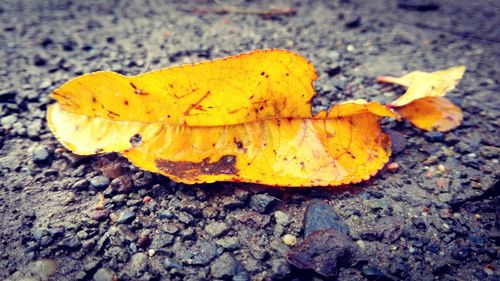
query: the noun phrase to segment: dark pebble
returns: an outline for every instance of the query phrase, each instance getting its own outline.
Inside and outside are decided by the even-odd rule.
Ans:
[[[70,249],[72,250],[77,249],[81,246],[81,242],[78,236],[70,236],[61,241],[60,245],[65,248]]]
[[[373,228],[373,232],[374,232],[378,239],[383,239],[391,243],[397,240],[402,234],[404,230],[404,223],[401,219],[390,216],[386,216],[379,219]]]
[[[398,3],[398,7],[405,10],[416,11],[424,12],[429,11],[434,11],[439,9],[439,5],[436,1],[430,0],[399,0]]]
[[[376,267],[368,265],[364,265],[361,270],[362,273],[364,277],[365,277],[369,280],[388,280],[388,278],[386,278],[384,273],[379,269]]]
[[[361,22],[361,16],[358,14],[350,14],[345,17],[345,27],[350,28],[355,28],[360,26]]]
[[[451,252],[451,257],[454,259],[462,261],[466,259],[470,256],[471,252],[471,249],[468,247],[455,247],[457,248],[453,248]]]
[[[337,65],[329,67],[326,71],[327,74],[331,77],[335,76],[340,73],[342,69],[341,68],[339,65]]]
[[[433,131],[429,132],[426,132],[424,135],[425,139],[430,142],[440,142],[444,140],[445,135],[441,132],[438,132]]]
[[[148,232],[141,232],[139,235],[137,242],[137,246],[142,247],[140,248],[145,248],[149,246],[151,244],[151,240],[150,236]]]
[[[33,59],[34,65],[40,67],[45,66],[47,63],[47,59],[42,56],[43,55],[36,54]]]
[[[0,93],[0,101],[1,103],[13,100],[16,96],[17,95],[17,91],[15,90],[5,90],[1,92]]]
[[[318,230],[327,229],[331,228],[339,231],[344,234],[348,234],[349,230],[348,226],[345,224],[331,206],[321,200],[313,200],[306,209],[304,217],[304,236],[308,237],[307,236],[312,233]]]
[[[418,229],[424,230],[427,229],[427,226],[425,222],[422,218],[418,217],[412,217],[411,220],[414,226]]]
[[[300,269],[310,269],[325,277],[337,277],[340,267],[350,267],[356,264],[360,259],[359,247],[345,234],[334,229],[330,228],[316,231],[307,236],[304,240],[286,253],[286,260],[291,264]]]
[[[100,190],[104,189],[108,186],[110,182],[109,178],[108,178],[104,176],[96,176],[92,178],[91,178],[89,182],[92,187]]]
[[[264,213],[268,211],[272,208],[276,201],[276,198],[267,194],[256,194],[251,197],[250,202],[250,207],[254,210],[260,213]]]
[[[131,222],[135,219],[137,213],[127,210],[120,212],[119,217],[117,221],[117,223],[122,224],[130,223]]]
[[[392,153],[393,155],[397,155],[404,151],[406,147],[406,136],[403,134],[397,131],[390,129],[386,129],[385,132],[390,136],[392,149]]]

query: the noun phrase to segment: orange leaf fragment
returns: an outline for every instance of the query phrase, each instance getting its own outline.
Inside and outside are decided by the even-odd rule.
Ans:
[[[424,130],[448,131],[460,125],[463,118],[462,110],[444,97],[447,92],[455,88],[465,72],[465,66],[459,66],[430,73],[419,71],[415,71],[400,77],[382,76],[377,78],[377,81],[387,83],[394,83],[408,88],[405,94],[390,104],[401,116],[408,120],[417,127]]]
[[[390,155],[390,139],[380,128],[379,119],[383,116],[397,117],[393,111],[380,103],[357,100],[340,104],[312,116],[310,101],[315,94],[311,83],[317,78],[313,66],[301,56],[285,50],[257,50],[246,54],[190,65],[178,66],[129,77],[110,72],[97,72],[81,76],[66,83],[51,94],[58,102],[48,108],[48,125],[60,142],[74,153],[84,155],[107,152],[119,152],[140,168],[165,175],[176,181],[188,184],[221,181],[239,181],[282,186],[323,186],[353,183],[368,179],[384,166]]]

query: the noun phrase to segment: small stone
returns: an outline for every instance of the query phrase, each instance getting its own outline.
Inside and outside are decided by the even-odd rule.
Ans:
[[[271,266],[271,271],[273,275],[273,279],[283,279],[289,274],[291,270],[290,267],[284,259],[280,258],[270,259],[269,263]]]
[[[165,211],[160,211],[158,214],[158,218],[161,219],[170,219],[174,218],[174,215],[172,211],[168,210],[163,210]]]
[[[390,216],[386,216],[379,219],[372,229],[377,239],[383,239],[390,243],[392,243],[398,239],[402,234],[404,230],[405,223],[401,219]]]
[[[155,255],[156,251],[153,249],[149,249],[147,252],[149,257],[153,257]]]
[[[168,271],[172,269],[182,270],[182,266],[183,265],[176,260],[172,258],[165,258],[165,259],[162,265],[163,265],[164,269]]]
[[[425,139],[430,142],[439,142],[443,141],[445,136],[442,132],[430,131],[431,132],[426,132],[424,135]]]
[[[396,162],[392,162],[388,164],[387,165],[387,170],[390,172],[395,173],[399,168],[399,164]]]
[[[87,189],[89,185],[89,181],[87,179],[83,179],[75,182],[71,187],[73,189],[79,191],[83,191]]]
[[[453,200],[453,198],[451,194],[449,193],[442,193],[438,195],[438,199],[440,202],[447,203]]]
[[[149,246],[151,242],[151,237],[150,239],[149,231],[143,231],[139,234],[137,242],[137,246],[142,247],[140,248],[145,248]]]
[[[135,277],[139,276],[144,272],[147,270],[148,264],[148,258],[146,254],[142,252],[140,252],[131,256],[130,260],[126,268],[126,272],[130,274],[132,276],[130,277]]]
[[[194,219],[194,217],[188,213],[184,212],[178,212],[177,215],[178,220],[183,223],[187,225],[191,225],[193,223]]]
[[[365,251],[366,250],[366,246],[364,242],[362,241],[364,240],[357,240],[356,243],[360,249],[361,251]]]
[[[0,102],[6,102],[12,100],[16,97],[17,93],[17,91],[15,90],[4,90],[0,92]]]
[[[301,242],[287,252],[286,258],[289,263],[301,269],[311,269],[321,275],[328,277],[337,277],[340,267],[350,267],[357,263],[360,259],[359,247],[347,235],[331,228],[316,231],[310,234]]]
[[[469,257],[471,253],[471,248],[467,247],[455,247],[457,248],[453,248],[451,252],[451,257],[454,259],[458,260],[463,261]]]
[[[398,3],[398,7],[405,10],[410,10],[422,12],[430,11],[434,11],[439,9],[439,5],[436,1],[432,0],[399,0]]]
[[[293,235],[289,234],[285,234],[282,239],[284,244],[291,246],[294,246],[297,242],[297,238]]]
[[[276,198],[271,196],[267,194],[256,194],[251,197],[250,202],[250,207],[254,210],[260,213],[264,213],[268,211],[271,207],[272,208],[276,201]]]
[[[364,276],[369,280],[383,280],[385,276],[385,275],[381,270],[376,267],[368,265],[364,265],[361,271],[363,275]]]
[[[438,170],[443,173],[444,171],[445,173],[446,169],[444,165],[443,164],[439,164],[438,166]]]
[[[285,213],[281,211],[277,211],[274,213],[274,217],[277,223],[281,225],[286,226],[290,223],[289,216]]]
[[[110,270],[106,268],[100,268],[94,273],[93,278],[94,281],[113,281],[114,275],[114,273]]]
[[[70,236],[61,241],[60,245],[68,249],[75,250],[73,249],[77,249],[81,246],[81,242],[78,236]]]
[[[218,237],[223,235],[227,233],[229,229],[229,227],[226,223],[222,222],[214,222],[205,226],[205,231],[213,237]]]
[[[216,245],[214,243],[201,240],[198,240],[198,242],[186,251],[182,257],[181,262],[190,265],[205,265],[209,263],[215,258],[217,257],[218,253]]]
[[[232,254],[228,253],[224,253],[211,264],[210,268],[212,277],[219,279],[226,279],[234,276],[240,269],[242,267],[240,263],[234,258]]]
[[[33,59],[34,65],[40,67],[45,66],[47,63],[47,59],[43,56],[39,54],[36,54]]]
[[[32,161],[38,164],[46,163],[49,158],[50,155],[48,151],[45,147],[38,147],[32,151]]]
[[[216,244],[228,250],[234,250],[239,248],[240,246],[240,242],[238,238],[234,236],[229,236],[215,241]]]
[[[166,233],[160,232],[162,233],[156,234],[154,235],[153,240],[150,246],[156,249],[159,249],[172,245],[174,242],[175,237],[173,235]]]
[[[90,182],[90,186],[92,186],[92,187],[100,190],[104,189],[108,186],[110,182],[109,178],[108,178],[104,176],[96,176],[92,178],[91,178],[89,182]]]
[[[132,211],[126,210],[125,210],[121,212],[120,211],[119,216],[117,222],[119,224],[126,224],[131,222],[135,219],[136,215],[136,213]]]
[[[97,221],[102,221],[106,220],[109,216],[109,211],[107,210],[94,210],[89,213],[89,217]]]
[[[355,48],[352,44],[348,44],[346,48],[347,52],[352,52],[356,49]]]
[[[360,26],[361,22],[361,16],[358,14],[350,14],[345,17],[345,27],[350,28],[355,28]]]
[[[306,209],[304,217],[304,235],[307,236],[312,233],[318,230],[326,229],[330,228],[335,229],[345,234],[346,234],[350,231],[347,226],[341,219],[332,207],[323,201],[321,200],[313,200]]]
[[[42,259],[37,261],[30,263],[32,264],[27,265],[27,267],[32,274],[38,277],[42,280],[49,280],[52,275],[54,275],[57,269],[57,264],[55,260],[51,259]]]
[[[412,217],[411,220],[414,226],[418,229],[424,230],[427,229],[427,226],[425,222],[422,218],[418,217]]]

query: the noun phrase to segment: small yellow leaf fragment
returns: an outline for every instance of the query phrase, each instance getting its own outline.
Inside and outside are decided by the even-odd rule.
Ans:
[[[448,92],[455,88],[465,72],[465,66],[456,66],[451,68],[430,73],[421,71],[415,71],[400,77],[382,76],[377,78],[378,82],[398,84],[404,87],[408,88],[404,95],[403,95],[390,104],[395,107],[400,107],[410,103],[417,99],[429,97],[442,97]]]

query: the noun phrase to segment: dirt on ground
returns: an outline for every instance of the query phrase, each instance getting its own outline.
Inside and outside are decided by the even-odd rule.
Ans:
[[[294,1],[7,1],[0,3],[0,83],[0,239],[0,280],[340,280],[500,280],[499,243],[499,128],[500,5],[498,1],[376,0]],[[383,170],[370,180],[361,184],[330,188],[279,189],[241,183],[218,183],[192,186],[175,183],[165,177],[142,171],[117,154],[82,157],[63,149],[48,129],[45,117],[51,91],[69,79],[91,71],[112,70],[128,76],[178,64],[196,62],[266,48],[288,49],[301,54],[315,65],[319,78],[314,84],[318,94],[313,103],[315,112],[335,103],[355,98],[389,102],[401,94],[401,89],[375,83],[378,75],[401,75],[413,70],[431,71],[466,64],[467,71],[461,83],[447,96],[464,110],[462,126],[447,133],[420,131],[407,123],[388,120],[382,123],[395,142],[392,160],[400,165],[396,171]]]

